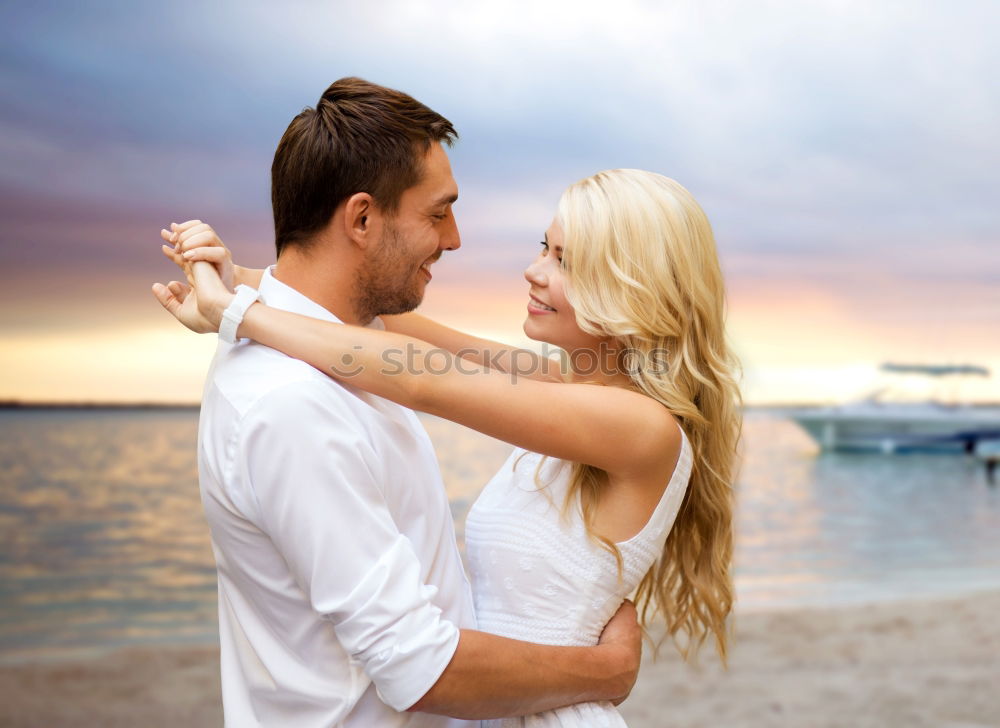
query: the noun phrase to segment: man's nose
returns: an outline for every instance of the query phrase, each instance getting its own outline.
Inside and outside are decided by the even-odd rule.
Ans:
[[[442,236],[441,243],[439,247],[444,250],[455,250],[461,247],[461,242],[456,220],[453,213],[449,217],[449,224]]]

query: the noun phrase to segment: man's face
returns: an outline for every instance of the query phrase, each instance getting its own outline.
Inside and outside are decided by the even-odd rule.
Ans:
[[[433,143],[424,157],[421,180],[403,192],[395,215],[385,219],[381,238],[370,254],[359,276],[359,311],[372,315],[396,314],[414,310],[422,301],[426,285],[431,279],[430,267],[444,251],[460,248],[460,239],[451,206],[459,195],[447,155],[440,143]]]

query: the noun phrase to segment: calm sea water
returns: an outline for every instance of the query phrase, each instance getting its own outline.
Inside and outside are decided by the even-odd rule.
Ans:
[[[6,411],[0,415],[0,662],[59,657],[132,644],[216,642],[216,573],[198,495],[195,450],[197,411]],[[1000,488],[990,487],[974,461],[948,456],[821,455],[795,424],[765,412],[750,412],[745,423],[747,457],[738,483],[737,584],[740,609],[754,609],[849,603],[967,593],[1000,587]],[[448,422],[426,416],[424,421],[438,450],[458,530],[477,491],[509,453],[508,446]]]

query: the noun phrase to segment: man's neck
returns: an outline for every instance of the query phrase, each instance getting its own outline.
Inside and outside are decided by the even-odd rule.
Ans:
[[[310,256],[298,251],[289,250],[282,253],[272,272],[275,279],[299,292],[329,311],[341,321],[348,324],[367,325],[370,321],[361,321],[353,305],[355,266],[322,259],[320,256]]]

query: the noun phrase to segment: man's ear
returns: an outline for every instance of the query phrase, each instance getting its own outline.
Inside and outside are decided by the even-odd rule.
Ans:
[[[345,206],[344,223],[345,233],[349,240],[364,250],[378,240],[379,236],[380,215],[372,197],[369,193],[356,193],[347,199]]]

